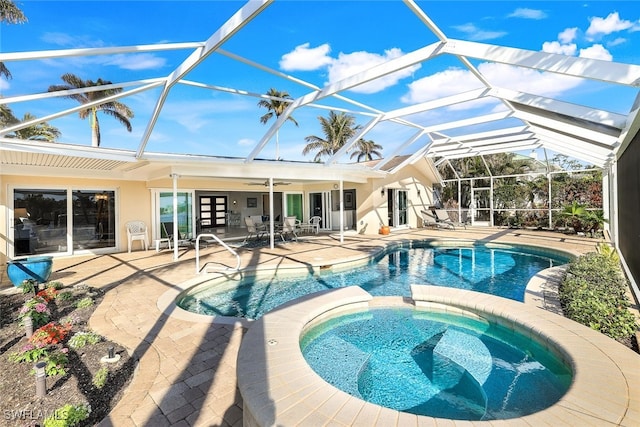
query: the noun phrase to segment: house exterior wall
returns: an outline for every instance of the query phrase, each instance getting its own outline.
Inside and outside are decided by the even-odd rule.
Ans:
[[[408,215],[407,222],[407,227],[414,228],[422,227],[420,211],[433,204],[433,194],[432,190],[433,178],[426,173],[422,163],[418,162],[414,165],[407,166],[383,180],[376,180],[358,187],[358,192],[364,196],[359,200],[357,230],[359,234],[377,234],[382,225],[388,225],[388,200],[387,193],[388,189],[407,190],[408,202],[407,211]],[[385,188],[384,196],[380,191]]]
[[[169,192],[173,190],[173,179],[169,177],[147,181],[47,176],[41,171],[38,176],[0,175],[0,264],[5,264],[12,252],[13,242],[13,189],[114,191],[115,195],[115,216],[116,226],[115,247],[95,249],[75,250],[73,254],[119,252],[127,250],[125,223],[132,220],[142,220],[148,225],[150,244],[159,237],[159,225],[155,223],[157,214],[154,210],[156,205],[154,197],[159,192]],[[420,210],[433,203],[432,186],[434,178],[427,172],[429,168],[421,161],[383,179],[371,179],[365,183],[343,182],[344,189],[355,190],[356,194],[352,227],[362,234],[377,234],[381,224],[388,224],[387,195],[381,195],[381,188],[407,190],[407,227],[421,227]],[[177,178],[177,191],[192,191],[196,194],[227,195],[229,202],[229,210],[242,216],[263,214],[264,210],[261,194],[268,193],[268,188],[228,179],[204,178]],[[309,193],[331,191],[335,194],[338,182],[325,181],[321,183],[294,183],[275,187],[275,192],[303,194],[305,216],[309,216]],[[255,196],[258,200],[258,207],[247,207],[247,199]],[[334,224],[333,230],[338,230],[340,224]],[[66,256],[72,252],[59,253]],[[244,228],[244,221],[239,225]]]

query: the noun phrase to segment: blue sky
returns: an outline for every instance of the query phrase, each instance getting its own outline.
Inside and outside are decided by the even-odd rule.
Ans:
[[[320,87],[387,60],[438,41],[434,35],[401,1],[276,1],[221,47],[226,51]],[[640,65],[640,2],[630,1],[495,1],[419,1],[418,5],[448,38]],[[205,41],[245,2],[231,1],[27,1],[16,2],[29,19],[26,24],[1,26],[0,52],[13,52]],[[257,108],[258,98],[179,85],[173,88],[147,146],[148,151],[246,157],[274,121],[262,125],[258,118],[267,111]],[[62,83],[60,75],[71,72],[84,79],[120,82],[166,76],[191,53],[191,49],[163,52],[4,62],[14,76],[11,80],[0,79],[0,93],[6,97],[46,92],[49,85]],[[450,56],[442,56],[342,94],[350,99],[384,111],[480,87],[460,61]],[[629,112],[637,91],[624,87],[470,60],[492,84],[624,114]],[[307,88],[216,53],[185,77],[189,80],[254,93],[265,93],[271,86],[296,98],[312,91]],[[131,134],[112,118],[101,115],[102,147],[137,149],[158,96],[157,88],[122,99],[135,113]],[[305,136],[322,134],[317,117],[328,115],[328,109],[305,107],[293,113],[299,127],[287,122],[279,132],[280,156],[286,159],[312,160],[301,155]],[[423,113],[411,120],[427,125],[498,111],[500,104],[483,101],[462,107],[455,106]],[[91,145],[89,123],[73,114],[49,121],[63,132],[59,142]],[[17,117],[27,112],[40,117],[78,105],[70,99],[48,99],[10,104]],[[415,130],[387,123],[366,135],[387,149],[407,139]],[[364,109],[337,99],[322,100],[321,105],[358,112]],[[258,157],[274,158],[276,144],[272,140]],[[365,124],[371,117],[354,113],[359,124]]]

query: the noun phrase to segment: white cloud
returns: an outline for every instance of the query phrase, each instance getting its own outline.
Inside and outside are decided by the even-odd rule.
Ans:
[[[625,38],[619,37],[612,41],[607,43],[607,46],[610,47],[617,46],[626,43],[628,40]]]
[[[165,59],[151,54],[143,53],[145,54],[123,55],[115,55],[105,60],[105,65],[112,65],[120,67],[122,69],[132,70],[155,69],[163,67],[166,63]]]
[[[607,35],[611,33],[628,29],[633,27],[634,23],[630,21],[620,19],[618,12],[611,12],[606,18],[596,17],[590,18],[590,25],[586,33],[590,37],[601,35]]]
[[[577,36],[578,28],[576,27],[572,27],[574,28],[568,28],[564,30],[560,33],[558,35],[558,39],[561,43],[566,44],[570,43],[575,40]]]
[[[340,53],[337,59],[332,62],[328,70],[329,84],[339,81],[395,58],[402,56],[403,52],[399,49],[395,48],[384,51],[384,55],[360,51],[348,54]],[[409,76],[416,70],[420,68],[420,64],[398,71],[362,85],[350,89],[355,92],[368,94],[378,92],[396,84],[399,80]]]
[[[550,97],[555,97],[581,84],[581,79],[552,73],[544,73],[530,69],[495,63],[482,63],[477,68],[489,82],[495,86],[527,93]],[[422,102],[468,91],[483,86],[470,71],[457,68],[451,68],[446,70],[418,80],[408,85],[409,91],[401,100],[406,103]],[[463,106],[454,106],[449,109],[470,108]],[[475,108],[479,105],[475,103],[471,107]]]
[[[329,44],[324,44],[314,48],[310,48],[309,42],[296,47],[293,51],[283,55],[279,64],[280,68],[286,71],[308,71],[315,70],[328,65],[332,63],[333,59],[329,56],[330,50]]]
[[[595,44],[590,47],[584,49],[580,49],[579,57],[609,61],[612,61],[612,56],[606,48],[600,44]]]
[[[523,18],[526,19],[532,19],[537,20],[544,19],[548,16],[544,11],[535,9],[523,8],[518,8],[507,17]]]
[[[84,47],[104,47],[105,45],[103,41],[98,39],[94,39],[93,37],[84,35],[75,35],[59,32],[47,32],[42,35],[41,40],[47,43],[59,46],[79,48]]]
[[[0,78],[0,91],[3,91],[9,89],[10,85],[9,84],[4,78]]]
[[[482,84],[469,71],[458,68],[450,68],[444,71],[438,72],[430,76],[416,80],[408,85],[409,91],[401,100],[406,103],[418,103],[436,99],[458,93],[464,92],[482,87]]]
[[[573,43],[569,44],[562,44],[556,41],[550,42],[544,42],[542,48],[543,52],[572,56],[576,54],[577,48],[576,44]]]
[[[482,30],[477,27],[472,23],[468,23],[462,25],[454,26],[453,28],[465,34],[471,40],[478,41],[489,40],[498,38],[502,37],[508,33],[501,31],[492,31]]]
[[[363,51],[350,53],[340,53],[337,58],[332,58],[329,54],[331,49],[328,43],[311,49],[309,42],[296,47],[293,51],[283,55],[280,64],[281,69],[288,71],[306,71],[315,70],[326,67],[328,76],[328,85],[339,81],[380,64],[403,55],[402,51],[396,48],[387,50],[382,55]],[[375,93],[395,84],[401,79],[410,75],[421,66],[416,65],[351,89],[355,92],[364,93]]]
[[[581,79],[573,77],[551,73],[544,73],[536,70],[502,64],[492,63],[484,63],[479,65],[478,69],[492,85],[505,88],[543,96],[552,97],[558,96],[564,92],[574,88],[581,83]]]
[[[245,100],[237,100],[221,99],[219,100],[189,100],[166,103],[163,109],[163,115],[166,120],[171,120],[181,125],[190,133],[195,133],[201,129],[209,126],[217,120],[221,120],[220,115],[241,112],[246,112],[250,108],[255,109],[254,104],[250,104]]]
[[[253,146],[257,143],[256,142],[254,139],[248,138],[243,138],[239,140],[238,139],[237,145],[240,146]]]

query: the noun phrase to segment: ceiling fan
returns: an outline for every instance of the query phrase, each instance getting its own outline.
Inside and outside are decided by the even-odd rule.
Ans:
[[[249,185],[257,185],[267,187],[269,187],[269,182],[270,181],[266,180],[263,182],[251,182],[246,184]],[[273,184],[274,188],[275,186],[284,185],[289,185],[292,183],[288,182],[278,181],[274,181]]]

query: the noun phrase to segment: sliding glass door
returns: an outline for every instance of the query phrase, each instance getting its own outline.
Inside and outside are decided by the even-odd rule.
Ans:
[[[190,238],[194,237],[193,209],[193,192],[177,192],[177,210],[179,238]],[[174,220],[173,197],[173,192],[159,192],[157,205],[158,207],[158,229],[161,230],[161,224],[165,223],[165,229],[172,233]]]
[[[115,191],[100,189],[77,189],[15,188],[13,192],[13,224],[9,231],[13,246],[9,256],[17,257],[40,254],[69,254],[80,251],[108,248],[115,248],[116,237],[115,214]]]

